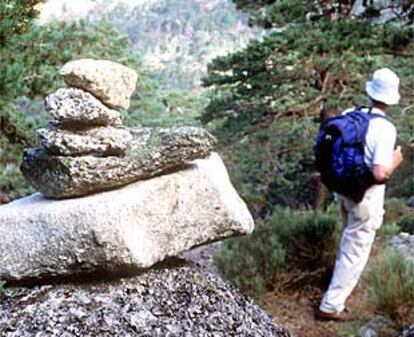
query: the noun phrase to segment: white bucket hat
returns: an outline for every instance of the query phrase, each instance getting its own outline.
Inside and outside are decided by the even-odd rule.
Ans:
[[[366,92],[368,96],[377,101],[384,103],[388,105],[393,105],[398,104],[400,99],[400,95],[398,91],[400,79],[394,72],[387,68],[382,68],[374,72],[372,81],[366,81]]]

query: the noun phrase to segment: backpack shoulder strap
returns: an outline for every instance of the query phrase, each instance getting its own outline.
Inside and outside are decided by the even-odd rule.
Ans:
[[[354,110],[353,112],[358,112],[365,113],[363,112],[362,111],[362,109],[366,109],[368,110],[366,113],[369,117],[369,119],[378,118],[382,118],[387,120],[391,122],[388,116],[381,114],[372,112],[373,107],[357,106]]]

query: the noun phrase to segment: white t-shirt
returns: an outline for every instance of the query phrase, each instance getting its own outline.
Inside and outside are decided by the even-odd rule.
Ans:
[[[395,148],[397,134],[395,126],[388,120],[384,118],[372,118],[370,121],[366,136],[365,151],[365,161],[369,168],[373,168],[374,165],[380,165],[388,168],[392,166],[394,148]],[[382,110],[376,108],[372,108],[371,112],[377,114],[386,115]],[[344,110],[342,114],[345,114],[354,110],[355,108]],[[367,113],[370,110],[367,108],[363,108],[362,111]]]

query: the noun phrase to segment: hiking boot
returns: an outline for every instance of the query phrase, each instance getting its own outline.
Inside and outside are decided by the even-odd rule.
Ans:
[[[325,312],[318,309],[315,313],[315,318],[319,320],[334,321],[346,321],[351,320],[351,318],[350,313],[348,309],[345,309],[341,312],[335,312],[329,313],[331,312]]]

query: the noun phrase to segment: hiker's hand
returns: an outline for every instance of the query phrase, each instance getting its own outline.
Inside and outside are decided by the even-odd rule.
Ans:
[[[401,151],[401,146],[397,146],[393,153],[393,167],[395,168],[399,166],[403,161],[403,155]]]
[[[401,146],[399,146],[394,150],[393,155],[393,160],[392,165],[391,167],[387,167],[380,165],[374,165],[373,170],[372,172],[376,183],[379,184],[385,184],[388,180],[397,167],[401,164],[403,160],[403,156],[401,150]]]

